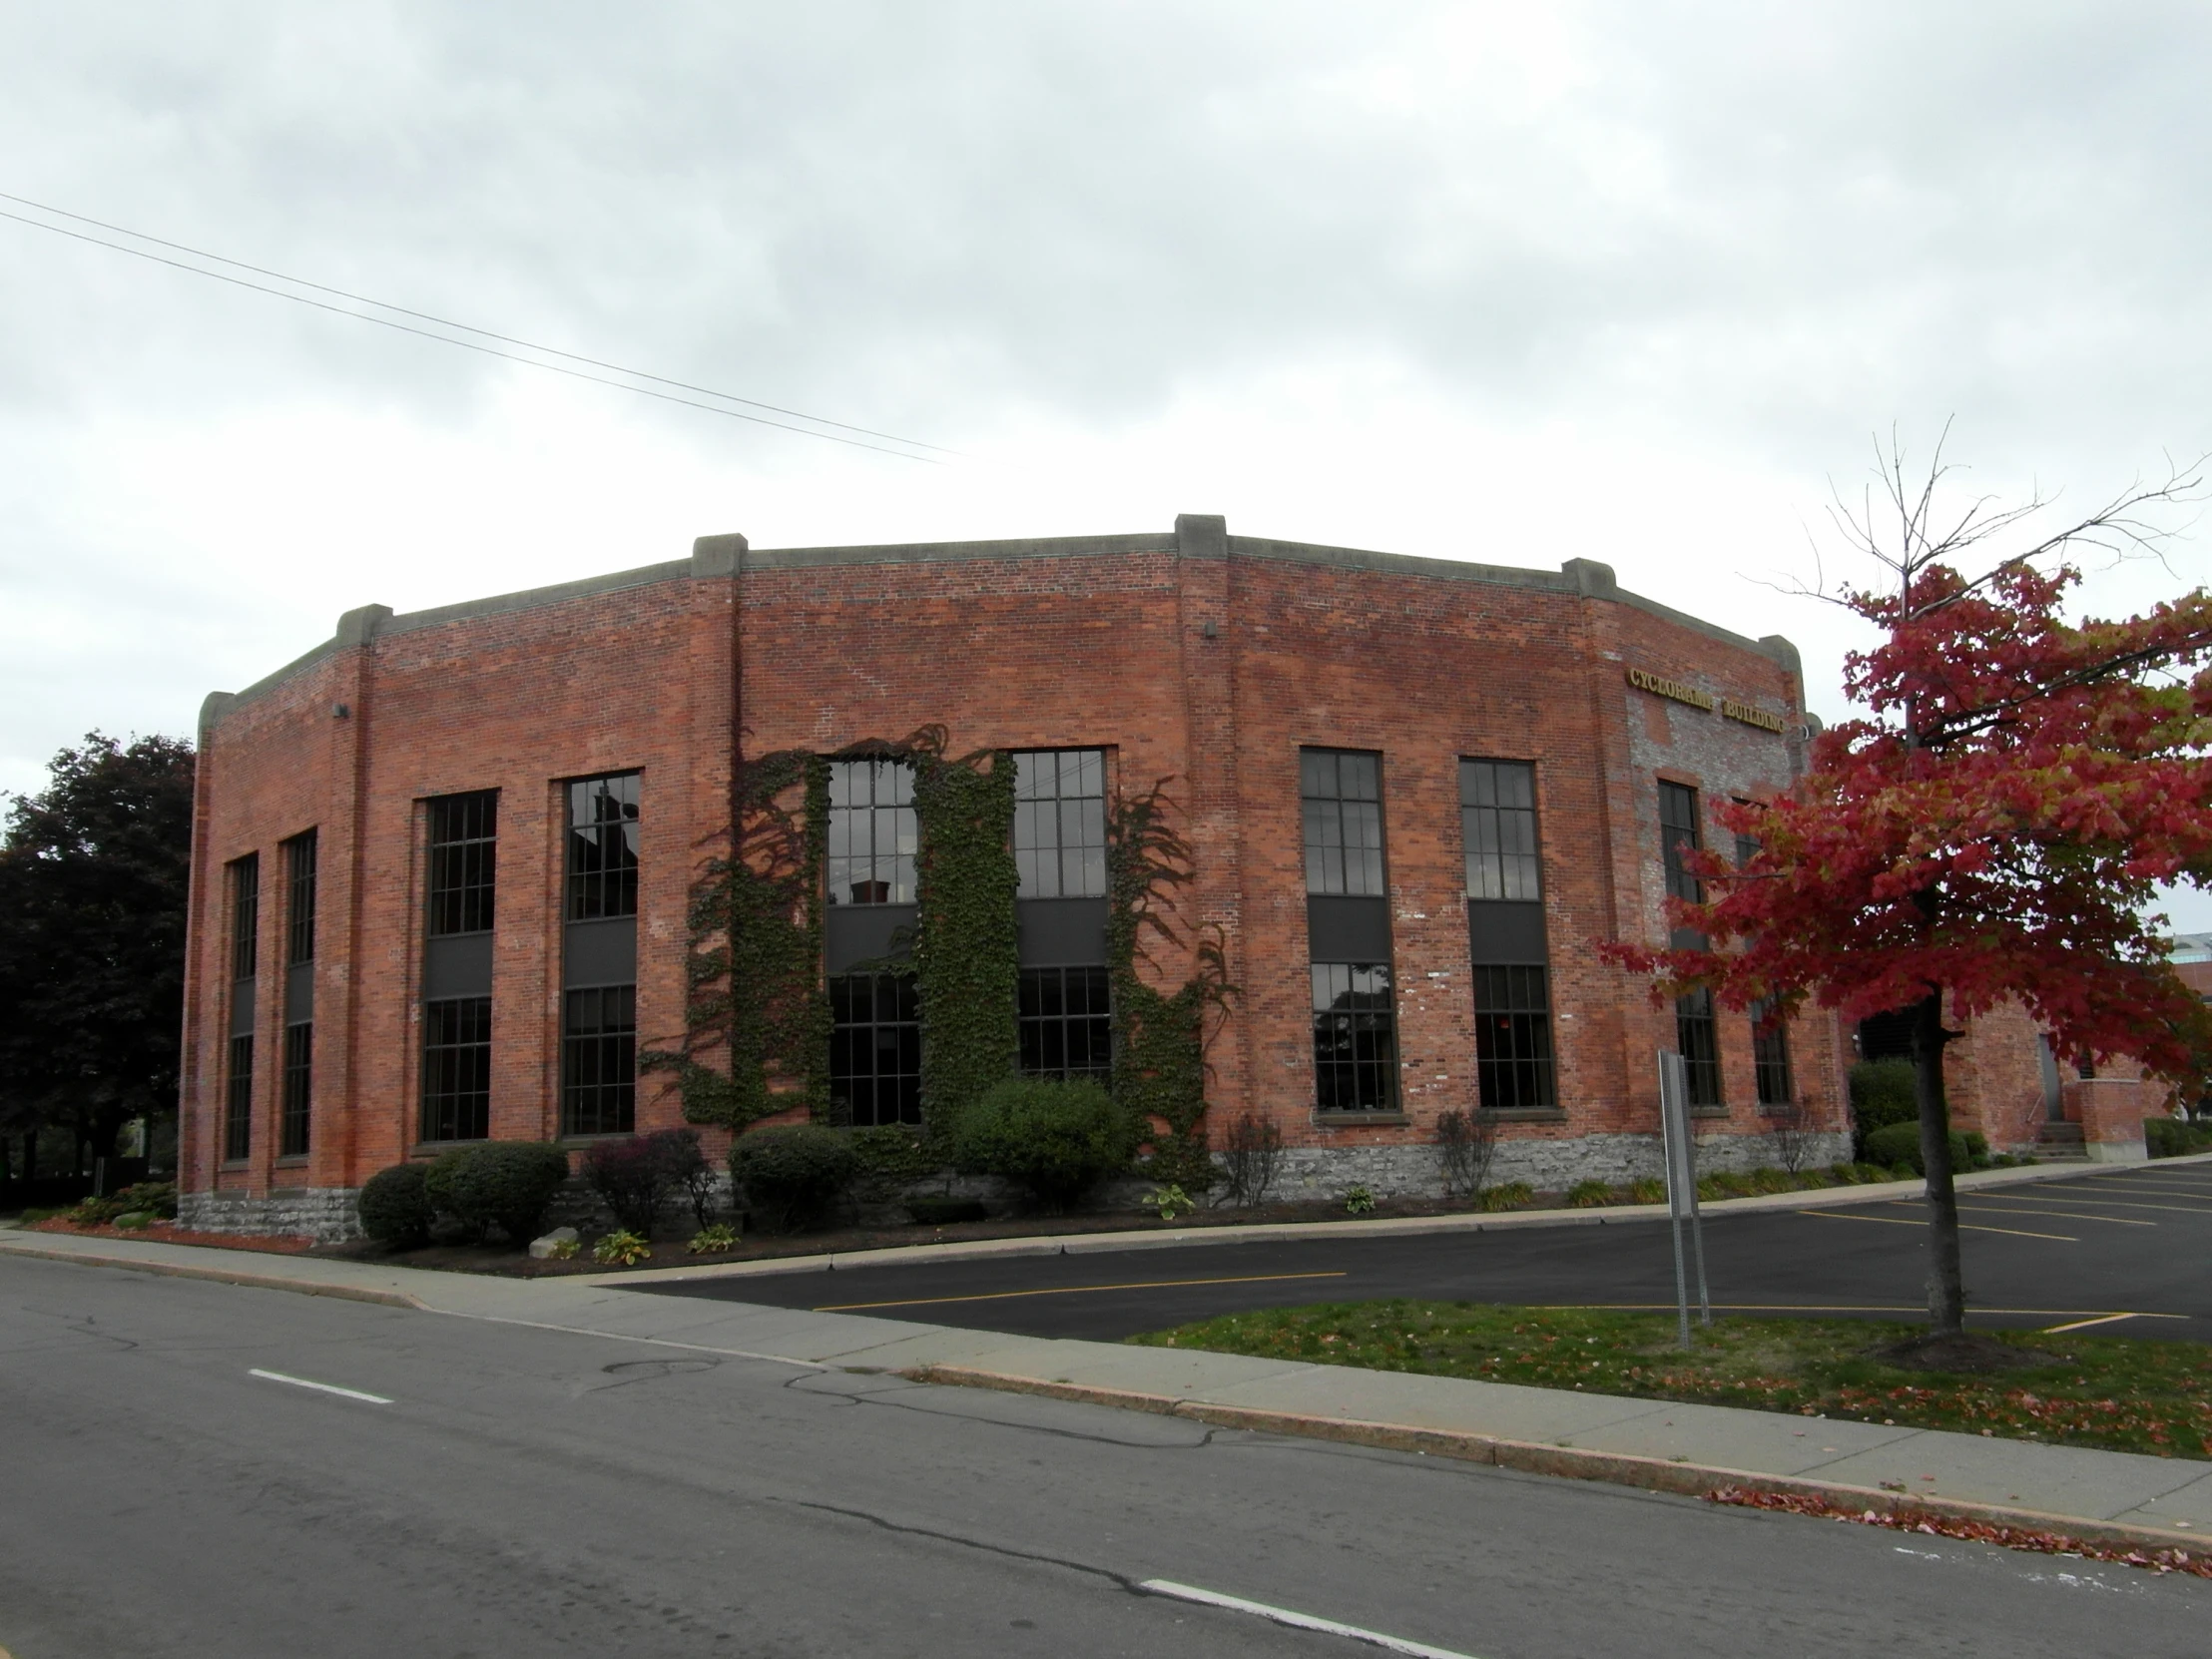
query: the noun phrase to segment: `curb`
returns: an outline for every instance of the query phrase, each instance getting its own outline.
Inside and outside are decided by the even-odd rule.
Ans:
[[[1801,1476],[1779,1475],[1496,1436],[1360,1419],[1318,1417],[1082,1384],[1054,1382],[954,1366],[928,1365],[897,1373],[916,1382],[1017,1392],[1173,1416],[1217,1426],[1442,1456],[1538,1475],[1590,1480],[1680,1495],[1709,1498],[1725,1490],[1810,1497],[1899,1518],[1934,1517],[2060,1533],[2071,1538],[2135,1549],[2205,1552],[2209,1537],[2199,1532],[2126,1525],[2057,1513],[1921,1494],[1906,1494]]]
[[[1667,1220],[1669,1209],[1663,1204],[1337,1221],[1271,1223],[1153,1231],[1117,1230],[899,1246],[729,1263],[563,1276],[562,1283],[593,1286],[641,1286],[953,1261],[1110,1253],[1210,1245],[1295,1242],[1324,1236],[1360,1238],[1396,1237],[1553,1227],[1600,1226]],[[1712,1216],[1841,1207],[1925,1196],[1924,1182],[1918,1180],[1757,1195],[1700,1204],[1701,1214]],[[2105,1174],[2142,1166],[2084,1162],[1971,1172],[1955,1178],[1960,1192]],[[2212,1152],[2154,1161],[2159,1168],[2212,1162]]]
[[[158,1262],[88,1251],[55,1250],[9,1243],[0,1246],[0,1256],[12,1255],[65,1263],[122,1269],[162,1277],[173,1277],[330,1297],[416,1311],[430,1311],[424,1303],[404,1293],[199,1265]]]

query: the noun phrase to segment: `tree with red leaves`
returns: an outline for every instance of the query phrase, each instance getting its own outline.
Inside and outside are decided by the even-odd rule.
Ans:
[[[1607,947],[1613,961],[1655,974],[1662,997],[1706,986],[1723,1004],[1785,1019],[1809,999],[1850,1019],[1910,1008],[1930,1220],[1929,1343],[1955,1357],[1968,1351],[1941,1055],[1959,1021],[2016,1000],[2069,1059],[2128,1054],[2162,1077],[2199,1077],[2212,1044],[2212,1018],[2169,966],[2154,897],[2161,881],[2212,881],[2212,598],[2201,588],[2125,620],[2067,620],[2061,612],[2086,550],[2153,555],[2170,535],[2155,510],[2195,499],[2194,469],[2124,493],[2096,514],[1993,563],[1978,549],[2045,505],[1995,509],[1982,500],[1938,521],[1939,451],[1924,486],[1909,488],[1895,445],[1879,467],[1895,522],[1843,508],[1834,516],[1855,550],[1883,565],[1892,581],[1832,596],[1883,631],[1881,644],[1846,658],[1845,692],[1868,712],[1817,739],[1806,775],[1781,799],[1720,807],[1719,820],[1756,848],[1741,866],[1695,853],[1704,902],[1669,901],[1671,924],[1706,935],[1704,948]],[[1959,567],[1972,560],[1990,567],[1969,579]]]

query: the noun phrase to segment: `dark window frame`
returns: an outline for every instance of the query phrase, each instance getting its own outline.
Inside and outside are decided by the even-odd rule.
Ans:
[[[1470,901],[1541,901],[1543,897],[1541,826],[1536,798],[1534,762],[1463,758],[1459,762],[1461,821],[1466,896]],[[1511,794],[1525,793],[1525,802],[1504,800],[1509,785]],[[1521,839],[1525,831],[1525,845],[1514,846],[1507,843]]]
[[[863,758],[830,761],[825,877],[828,902],[832,905],[912,904],[916,897],[918,850],[918,818],[914,800],[915,768],[901,759]],[[865,788],[855,800],[854,785],[864,780]]]
[[[229,1039],[226,1059],[225,1134],[224,1161],[229,1164],[242,1164],[251,1158],[255,1072],[255,1037],[253,1032],[234,1033]]]
[[[1011,756],[1016,771],[1013,845],[1019,881],[1018,898],[1101,897],[1107,893],[1106,852],[1107,755],[1103,748],[1018,751]]]
[[[1103,1085],[1110,1084],[1113,1056],[1110,970],[1103,966],[1058,965],[1021,968],[1017,989],[1018,1065],[1023,1075],[1069,1079],[1092,1079]]]
[[[1477,1100],[1484,1110],[1549,1110],[1557,1108],[1556,1054],[1553,1046],[1549,1002],[1549,970],[1546,964],[1478,964],[1473,967],[1476,1044]]]
[[[833,1114],[856,1127],[920,1123],[920,1019],[917,983],[912,973],[851,973],[830,976],[829,983],[831,1019],[830,1085]],[[865,1007],[855,1006],[864,994]]]
[[[1763,1109],[1782,1111],[1796,1106],[1792,1064],[1786,1023],[1780,1019],[1768,1020],[1772,1004],[1766,998],[1752,1002],[1750,1009],[1756,1100]]]
[[[489,1138],[491,1047],[491,997],[487,994],[429,1000],[423,1004],[422,1080],[419,1137],[424,1145],[479,1141]]]
[[[566,1137],[632,1134],[636,1128],[636,988],[634,983],[569,989],[564,992],[561,1052],[561,1134]]]
[[[318,895],[318,830],[311,829],[282,842],[285,859],[286,898],[285,905],[285,962],[288,967],[314,960],[316,952],[316,914]]]
[[[1396,1113],[1400,1110],[1393,976],[1389,963],[1311,963],[1317,1113],[1324,1116]],[[1361,975],[1380,975],[1380,985],[1361,983]]]
[[[278,1156],[282,1158],[304,1158],[310,1150],[313,1033],[314,1023],[308,1020],[288,1024],[284,1029],[280,1099]]]
[[[426,801],[426,839],[425,928],[430,937],[445,937],[493,931],[496,919],[497,856],[499,793],[496,789],[431,798]]]
[[[1378,751],[1304,747],[1300,751],[1300,790],[1303,847],[1308,895],[1387,896],[1388,884],[1382,795],[1382,755]]]
[[[565,825],[564,915],[569,922],[636,916],[642,844],[642,774],[634,770],[573,780],[564,787]]]
[[[230,888],[230,955],[231,977],[234,982],[256,979],[258,972],[260,913],[260,858],[257,850],[233,860],[228,864]]]

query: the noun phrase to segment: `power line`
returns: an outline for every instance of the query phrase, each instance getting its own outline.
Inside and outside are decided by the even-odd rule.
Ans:
[[[0,218],[321,310],[394,329],[494,357],[741,420],[931,464],[930,458],[713,405],[545,362],[325,302],[15,214],[0,210]],[[1,192],[3,200],[349,300],[623,374],[828,426],[951,456],[960,452],[929,443],[830,419],[634,369],[382,301],[134,231]]]

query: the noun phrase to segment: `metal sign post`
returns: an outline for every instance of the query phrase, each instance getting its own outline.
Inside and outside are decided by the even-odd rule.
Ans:
[[[1690,1129],[1686,1065],[1680,1053],[1661,1050],[1658,1055],[1663,1148],[1673,1242],[1681,1346],[1690,1347],[1688,1271],[1684,1248],[1684,1224],[1687,1219],[1694,1264],[1701,1324],[1708,1327],[1712,1324],[1696,1186],[1694,1144]]]

